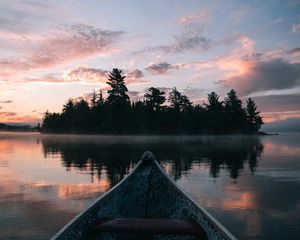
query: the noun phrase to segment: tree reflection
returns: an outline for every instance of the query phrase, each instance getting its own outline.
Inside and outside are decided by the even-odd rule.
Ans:
[[[263,151],[263,146],[258,136],[236,136],[232,137],[226,136],[221,136],[215,137],[209,136],[209,137],[188,138],[188,139],[160,138],[141,141],[141,143],[124,143],[81,141],[62,140],[58,138],[46,137],[41,139],[45,157],[61,157],[63,166],[69,171],[73,169],[79,170],[92,176],[96,175],[100,179],[104,169],[111,186],[119,182],[130,170],[135,163],[137,163],[140,157],[145,150],[151,150],[163,164],[168,163],[170,167],[169,174],[176,180],[178,179],[195,165],[204,165],[208,167],[210,172],[210,177],[217,178],[220,174],[221,169],[226,169],[229,173],[231,178],[236,180],[247,164],[251,172],[255,172],[258,162]]]

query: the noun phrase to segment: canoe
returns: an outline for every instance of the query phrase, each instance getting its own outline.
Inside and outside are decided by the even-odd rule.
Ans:
[[[185,194],[165,172],[151,152],[146,151],[132,172],[115,186],[96,200],[93,204],[84,211],[78,215],[51,238],[51,240],[90,239],[102,239],[106,240],[121,239],[161,239],[165,240],[190,239],[222,239],[233,240],[237,239],[230,232],[202,207]]]

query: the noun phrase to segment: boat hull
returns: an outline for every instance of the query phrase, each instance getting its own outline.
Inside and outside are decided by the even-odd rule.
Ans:
[[[205,230],[208,239],[236,239],[232,234],[215,219],[204,209],[187,196],[175,183],[172,179],[170,179],[150,152],[146,152],[133,171],[129,175],[113,188],[94,202],[87,210],[77,216],[54,236],[51,240],[90,239],[103,239],[107,240],[118,239],[177,239],[200,239],[193,236],[163,235],[158,234],[149,236],[135,235],[115,233],[102,233],[92,237],[89,231],[89,227],[102,218],[152,218],[175,219],[193,219]]]

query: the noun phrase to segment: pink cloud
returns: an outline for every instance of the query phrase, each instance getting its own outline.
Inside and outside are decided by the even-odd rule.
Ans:
[[[109,71],[100,69],[93,68],[85,65],[84,65],[68,71],[64,74],[63,73],[63,78],[65,81],[76,82],[81,81],[97,83],[104,84],[107,80],[109,75]]]
[[[8,117],[15,116],[18,114],[14,112],[0,112],[0,117]]]
[[[84,81],[82,82],[98,83],[101,85],[105,86],[107,81],[109,77],[110,72],[108,70],[104,70],[83,65],[74,69],[70,70],[64,74],[63,75],[63,79],[66,81],[75,82]],[[144,79],[143,80],[144,75],[142,71],[138,69],[129,69],[124,71],[124,75],[126,76],[125,80],[126,84],[136,84],[150,82]]]
[[[205,10],[201,10],[193,14],[188,16],[184,16],[179,19],[179,23],[182,24],[189,24],[193,22],[197,22],[202,21],[207,18],[208,14],[209,13]]]
[[[39,39],[34,38],[29,40],[28,47],[30,50],[28,54],[17,58],[10,58],[0,59],[0,67],[2,74],[13,75],[19,72],[23,72],[37,69],[46,68],[69,62],[94,56],[103,56],[108,55],[114,52],[113,43],[124,33],[120,31],[114,31],[104,30],[90,26],[81,24],[74,25],[62,25],[53,31],[46,34]],[[20,40],[20,45],[25,43],[21,40]]]
[[[287,119],[296,118],[300,119],[300,111],[283,111],[281,112],[262,112],[261,114],[263,117],[265,123],[280,121],[287,120]]]
[[[252,93],[277,89],[286,89],[295,87],[299,85],[300,69],[299,62],[291,62],[285,58],[286,54],[293,54],[298,52],[297,48],[293,49],[289,52],[283,51],[268,51],[264,53],[258,52],[255,47],[255,41],[244,35],[237,35],[231,39],[227,38],[226,42],[231,43],[235,42],[239,45],[226,55],[211,60],[197,63],[187,64],[200,70],[203,71],[203,69],[210,68],[218,70],[223,76],[221,76],[220,80],[214,82],[217,84],[223,85],[227,88],[235,88],[241,96],[244,96]]]

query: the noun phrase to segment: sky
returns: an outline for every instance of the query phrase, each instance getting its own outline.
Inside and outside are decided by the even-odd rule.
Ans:
[[[60,112],[64,103],[70,98],[88,98],[94,90],[102,89],[105,94],[108,88],[106,82],[109,72],[114,68],[120,68],[126,76],[126,83],[132,100],[141,99],[145,91],[150,87],[157,87],[167,92],[175,86],[195,104],[202,104],[207,97],[207,93],[214,91],[223,99],[232,87],[245,104],[247,97],[253,97],[266,122],[274,122],[289,119],[300,119],[300,0],[244,1],[157,0],[145,1],[137,0],[79,1],[4,1],[0,0],[0,122],[19,123],[40,123],[45,111]]]

